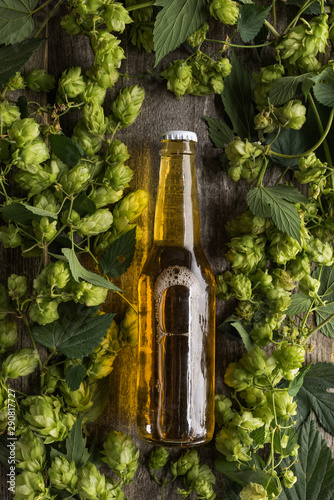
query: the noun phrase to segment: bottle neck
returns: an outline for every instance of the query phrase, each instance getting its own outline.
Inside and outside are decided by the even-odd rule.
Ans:
[[[190,249],[200,244],[200,224],[197,189],[195,161],[195,143],[192,141],[162,140],[160,171],[160,176],[155,214],[154,235],[154,240],[157,245],[180,246],[185,247]]]

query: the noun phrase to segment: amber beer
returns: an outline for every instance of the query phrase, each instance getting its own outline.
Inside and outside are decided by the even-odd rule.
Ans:
[[[169,131],[162,135],[160,177],[155,214],[153,247],[143,268],[139,283],[139,362],[138,385],[138,415],[137,419],[139,435],[147,442],[168,446],[191,446],[208,442],[212,437],[214,429],[214,364],[215,342],[215,281],[208,262],[201,247],[200,238],[200,223],[196,180],[195,157],[196,133],[180,131]]]

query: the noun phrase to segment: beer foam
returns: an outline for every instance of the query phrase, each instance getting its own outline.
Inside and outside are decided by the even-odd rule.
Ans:
[[[200,284],[197,278],[188,268],[181,266],[168,266],[158,277],[154,285],[155,317],[156,315],[157,329],[157,341],[160,342],[163,337],[167,335],[173,335],[173,333],[163,331],[160,325],[160,307],[162,298],[164,293],[168,288],[179,285],[187,287],[189,291],[190,312],[191,311],[190,317],[194,317],[194,313],[198,310],[199,301],[201,292]]]

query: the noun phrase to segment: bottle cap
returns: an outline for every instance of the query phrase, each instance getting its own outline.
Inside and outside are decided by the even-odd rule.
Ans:
[[[192,141],[197,142],[197,134],[191,131],[175,130],[165,131],[161,136],[161,140],[175,140]]]

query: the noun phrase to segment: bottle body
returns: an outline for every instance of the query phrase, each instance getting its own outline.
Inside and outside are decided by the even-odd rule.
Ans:
[[[145,441],[168,446],[190,446],[208,442],[213,434],[214,424],[215,287],[212,272],[200,245],[198,208],[194,159],[194,150],[184,154],[182,143],[180,152],[174,152],[173,145],[167,144],[162,156],[159,187],[155,219],[155,234],[153,247],[143,269],[139,282],[139,362],[138,385],[138,433]]]

